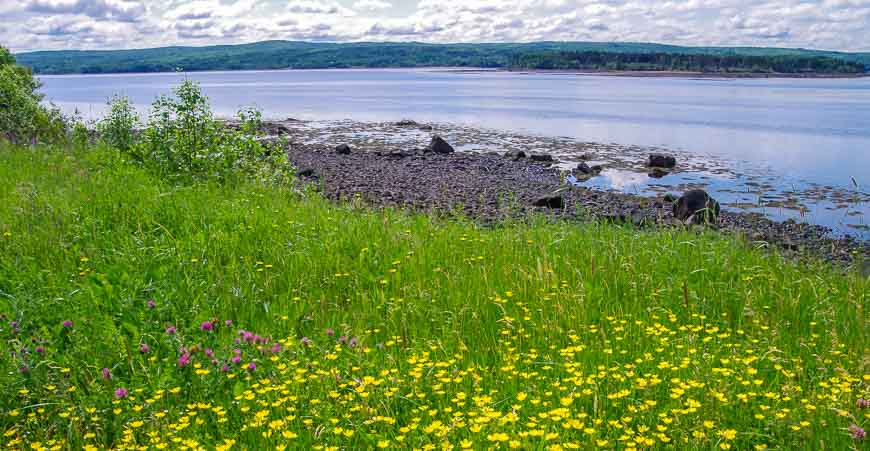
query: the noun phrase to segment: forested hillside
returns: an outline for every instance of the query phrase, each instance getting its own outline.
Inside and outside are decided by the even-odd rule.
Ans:
[[[870,54],[832,52],[797,49],[702,47],[686,47],[640,43],[547,42],[516,44],[444,44],[402,43],[320,43],[277,41],[268,41],[250,44],[197,47],[172,47],[136,50],[98,51],[47,51],[18,54],[18,61],[40,74],[186,71],[331,68],[440,67],[520,68],[527,69],[562,68],[568,69],[681,70],[728,72],[809,72],[851,73],[864,71],[870,64]]]

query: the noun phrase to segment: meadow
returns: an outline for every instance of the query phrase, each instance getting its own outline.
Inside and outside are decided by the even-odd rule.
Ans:
[[[536,218],[486,227],[461,218],[440,219],[401,211],[369,209],[357,203],[333,204],[291,183],[276,185],[253,181],[176,183],[100,144],[84,148],[0,145],[0,429],[0,447],[7,449],[563,449],[867,449],[864,430],[870,422],[870,356],[868,352],[868,280],[822,263],[789,260],[731,237],[700,230],[638,230],[627,227]]]

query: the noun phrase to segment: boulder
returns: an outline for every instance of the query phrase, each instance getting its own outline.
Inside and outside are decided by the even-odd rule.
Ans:
[[[313,168],[302,168],[296,173],[299,177],[315,179],[319,179],[319,173]]]
[[[419,125],[416,121],[411,120],[407,119],[403,119],[395,123],[396,126],[403,127],[415,127]]]
[[[540,162],[554,162],[555,160],[552,155],[548,154],[531,154],[529,158],[533,161]]]
[[[575,169],[574,171],[581,174],[589,175],[593,174],[593,171],[591,167],[585,162],[581,162]]]
[[[526,157],[527,156],[525,152],[521,150],[511,150],[511,151],[506,152],[505,157],[509,158],[514,161],[517,161]]]
[[[435,134],[432,139],[428,147],[428,151],[440,154],[446,154],[453,153],[455,150],[449,143],[439,136]]]
[[[704,190],[696,189],[687,192],[673,204],[673,213],[675,218],[684,222],[692,222],[698,224],[716,223],[720,212],[720,204],[714,199]]]
[[[349,145],[345,144],[341,144],[335,148],[336,153],[339,154],[343,155],[347,155],[351,153],[351,148]]]
[[[553,194],[549,195],[543,196],[533,201],[533,206],[538,207],[548,208],[555,209],[563,209],[565,205],[564,198],[559,194]]]
[[[653,154],[649,156],[647,165],[650,167],[667,168],[674,168],[676,165],[676,161],[675,157],[667,155],[659,154]]]

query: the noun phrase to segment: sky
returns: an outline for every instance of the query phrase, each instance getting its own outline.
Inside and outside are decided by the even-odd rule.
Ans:
[[[588,41],[631,41],[703,46],[734,45],[797,47],[850,51],[870,51],[870,0],[673,0],[661,1],[639,0],[192,0],[0,0],[0,44],[17,52],[35,50],[81,49],[122,49],[182,45],[234,44],[273,39],[340,42],[365,41],[469,42]]]

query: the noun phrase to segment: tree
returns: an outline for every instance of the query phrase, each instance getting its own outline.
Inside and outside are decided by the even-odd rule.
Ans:
[[[38,91],[40,84],[33,76],[30,70],[17,64],[13,55],[5,48],[0,45],[0,137],[13,142],[22,142],[33,141],[41,139],[54,141],[65,137],[65,124],[59,112],[55,109],[49,109],[41,104],[43,97]]]

